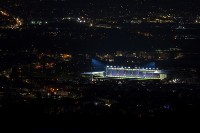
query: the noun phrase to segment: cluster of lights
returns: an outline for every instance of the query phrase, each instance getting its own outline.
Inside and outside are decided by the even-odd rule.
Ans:
[[[107,66],[107,68],[114,68],[112,67],[116,68],[120,68],[120,67],[114,66]],[[131,68],[129,67],[123,67],[123,65],[121,68]]]
[[[70,21],[73,20],[71,21],[75,21],[79,23],[85,23],[89,24],[89,27],[93,27],[95,25],[91,22],[90,22],[88,18],[82,17],[75,18],[73,17],[66,17],[68,18],[65,17],[63,18],[62,19],[62,20],[66,20],[66,19]]]
[[[48,22],[46,21],[42,22],[44,21],[33,21],[35,20],[31,21],[31,24],[36,25],[48,24]]]
[[[81,17],[83,18],[79,18],[78,17],[77,22],[81,23],[85,23],[87,21],[83,20],[85,18]]]
[[[12,17],[15,21],[16,23],[13,25],[8,26],[4,27],[0,27],[0,28],[11,29],[17,29],[21,26],[23,25],[23,20],[19,18]],[[8,16],[6,17],[12,16],[10,14],[4,11],[0,11],[0,15],[1,14],[4,16]]]
[[[131,69],[131,67],[122,67],[124,66],[120,67],[112,66],[107,66],[107,68],[120,68]],[[140,69],[153,70],[158,70],[158,68],[145,68],[135,67],[135,69]]]
[[[11,16],[6,12],[4,11],[0,11],[0,13],[4,16]]]

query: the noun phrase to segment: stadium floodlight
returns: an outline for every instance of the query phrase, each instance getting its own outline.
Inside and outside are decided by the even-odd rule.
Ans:
[[[106,67],[109,68],[109,66]]]
[[[128,67],[129,69],[131,68],[129,67]]]

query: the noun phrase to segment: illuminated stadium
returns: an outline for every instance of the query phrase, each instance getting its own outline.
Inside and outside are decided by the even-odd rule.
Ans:
[[[132,79],[143,80],[154,79],[158,79],[162,80],[166,78],[167,76],[167,75],[166,71],[162,70],[159,69],[155,67],[155,63],[153,62],[148,63],[148,64],[143,67],[133,67],[135,68],[127,67],[111,66],[107,66],[104,64],[96,60],[92,60],[92,64],[93,68],[94,68],[92,72],[85,72],[81,74],[85,76],[83,77],[89,77],[92,79],[90,80],[99,79]]]
[[[121,67],[111,66],[107,66],[106,69],[105,73],[105,77],[116,78],[127,78],[144,79],[161,79],[161,80],[166,78],[167,76],[165,72],[161,70],[160,70],[157,68],[140,68],[139,66],[139,68]]]

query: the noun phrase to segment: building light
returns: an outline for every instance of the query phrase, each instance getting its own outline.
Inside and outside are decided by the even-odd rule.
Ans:
[[[94,24],[90,23],[90,27],[93,27],[93,25]]]

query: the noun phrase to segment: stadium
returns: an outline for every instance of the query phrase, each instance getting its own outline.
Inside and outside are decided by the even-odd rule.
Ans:
[[[164,70],[160,70],[160,69],[155,67],[155,63],[153,62],[148,63],[145,67],[137,67],[131,68],[133,67],[115,66],[107,66],[96,60],[93,60],[92,63],[93,70],[97,70],[96,71],[86,72],[80,74],[84,77],[88,77],[92,80],[99,79],[131,79],[140,80],[157,79],[162,80],[166,78],[167,78],[167,72]]]
[[[118,78],[127,78],[144,79],[160,79],[162,80],[166,78],[167,76],[165,72],[161,70],[160,70],[157,68],[138,68],[124,67],[108,66],[107,65],[105,73],[105,77]]]

